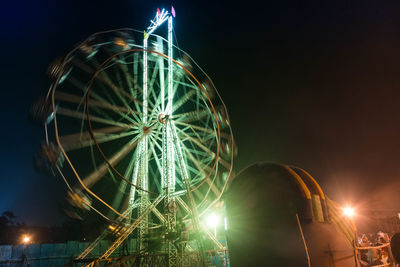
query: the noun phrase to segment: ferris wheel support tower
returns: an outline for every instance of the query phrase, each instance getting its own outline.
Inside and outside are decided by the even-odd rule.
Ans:
[[[161,11],[157,8],[157,13],[151,24],[144,33],[143,46],[144,47],[143,60],[143,125],[148,125],[148,68],[147,64],[148,56],[148,37],[161,26],[164,22],[168,21],[168,72],[167,95],[167,101],[165,104],[165,87],[163,83],[161,86],[161,111],[158,117],[163,126],[162,133],[163,144],[162,151],[162,169],[164,170],[161,177],[164,199],[164,205],[167,233],[176,232],[176,205],[174,197],[172,195],[175,191],[175,160],[183,176],[184,183],[186,188],[192,213],[193,226],[196,231],[200,231],[200,225],[196,205],[190,187],[188,173],[185,167],[184,159],[177,135],[174,123],[171,119],[173,115],[173,45],[173,24],[174,10],[170,13],[164,9]],[[141,179],[140,184],[143,189],[148,190],[148,167],[147,163],[148,147],[148,138],[146,135],[141,144],[144,155],[141,162],[136,162],[138,169],[140,164],[142,172],[139,176]],[[167,248],[169,266],[177,266],[177,260],[178,254],[177,249],[171,241],[168,241]],[[141,224],[139,236],[139,243],[140,249],[145,248],[143,241],[148,227],[148,215],[144,215]],[[141,197],[141,208],[138,215],[145,214],[149,201],[149,197],[147,192],[143,191]],[[198,247],[203,247],[200,243]]]

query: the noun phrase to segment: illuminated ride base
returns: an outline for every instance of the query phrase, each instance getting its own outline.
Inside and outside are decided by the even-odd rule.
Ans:
[[[220,198],[225,189],[232,170],[234,144],[227,111],[211,80],[189,56],[173,44],[173,15],[164,10],[159,10],[147,31],[143,32],[127,29],[121,29],[94,34],[79,45],[50,70],[55,80],[43,105],[45,115],[46,143],[42,146],[54,172],[58,172],[68,186],[69,203],[81,210],[67,211],[72,217],[85,218],[83,211],[94,211],[106,220],[108,228],[76,258],[75,262],[89,266],[102,266],[115,262],[138,266],[227,266],[227,246],[218,241],[223,238],[203,223],[204,219],[212,213],[223,213],[224,208]],[[123,257],[116,257],[114,251],[128,239],[137,239],[136,252]],[[109,239],[112,234],[114,241],[101,256],[93,260],[91,253],[104,239]],[[168,39],[163,38],[152,33],[165,22],[168,26]],[[47,102],[51,107],[45,108]]]

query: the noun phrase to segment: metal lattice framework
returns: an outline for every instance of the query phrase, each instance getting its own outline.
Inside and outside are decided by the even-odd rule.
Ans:
[[[68,186],[70,203],[84,210],[96,212],[112,224],[109,228],[119,233],[115,242],[100,259],[108,258],[118,246],[133,233],[138,240],[138,251],[151,250],[148,239],[155,234],[163,242],[155,250],[168,252],[168,266],[177,265],[178,249],[174,242],[180,238],[175,235],[181,232],[182,224],[192,232],[203,232],[209,237],[218,249],[223,249],[214,236],[200,223],[200,219],[218,202],[225,188],[232,170],[234,144],[227,111],[211,80],[186,53],[173,45],[173,16],[165,10],[159,11],[146,32],[124,29],[98,33],[91,36],[69,53],[55,69],[55,80],[47,97],[52,103],[52,120],[45,120],[47,144],[57,143],[60,155],[67,161],[63,167],[57,163],[55,167]],[[77,258],[82,260],[107,235],[107,230]],[[153,34],[165,21],[168,26],[168,39]],[[198,241],[187,246],[194,251],[203,251],[202,242]]]

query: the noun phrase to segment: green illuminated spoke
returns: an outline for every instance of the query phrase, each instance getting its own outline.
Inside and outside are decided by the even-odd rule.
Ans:
[[[211,146],[216,142],[214,141],[213,143],[212,139],[216,139],[215,133],[214,135],[210,134],[205,134],[199,135],[201,134],[195,131],[191,128],[190,127],[186,127],[180,130],[182,131],[193,137],[198,139],[200,142],[209,144],[208,148],[209,147]]]
[[[209,151],[213,151],[212,147],[217,145],[217,141],[218,143],[217,137],[215,134],[215,130],[211,130],[210,128],[206,128],[201,126],[187,124],[187,123],[178,122],[175,124],[187,126],[186,127],[180,130],[180,131],[185,133],[190,136],[200,141],[200,143],[208,145],[207,146]],[[227,138],[227,135],[222,134],[222,136],[226,136]],[[189,127],[190,131],[187,131]],[[196,128],[199,131],[195,131]],[[190,142],[193,139],[189,139]]]
[[[134,63],[134,80],[133,80],[135,85],[138,84],[138,70],[139,62],[141,62],[141,59],[139,59],[139,55],[138,53],[134,53],[133,57]]]
[[[149,151],[149,159],[151,155],[154,155],[154,157],[156,161],[158,160],[158,156],[155,150],[156,145],[158,147],[160,146],[157,144],[157,140],[158,138],[151,135],[149,135],[150,142],[149,145],[150,150],[152,150],[152,152]],[[157,162],[157,167],[159,164],[159,162]],[[161,172],[161,169],[160,170]]]
[[[129,113],[137,113],[139,112],[134,112],[133,110],[113,105],[103,102],[95,100],[90,100],[90,105],[103,108],[108,109],[115,111]],[[67,93],[57,92],[55,94],[55,99],[62,100],[68,102],[80,104],[82,99],[81,97],[75,96]]]
[[[137,115],[139,115],[142,113],[137,110],[141,110],[139,109],[138,109],[135,111],[134,112],[126,101],[124,103],[125,106],[128,106],[128,110],[129,110],[128,114],[133,116],[136,121],[137,122],[141,122],[141,118]],[[114,104],[116,103],[111,99],[113,99],[106,87],[102,84],[100,84],[103,90],[102,91],[110,101],[111,102]],[[129,116],[128,117],[126,113],[122,113],[124,114],[119,114],[126,119],[131,120]],[[120,86],[122,87],[121,83]]]
[[[111,104],[103,98],[99,96],[94,92],[90,93],[96,100],[90,100],[91,109],[101,115],[104,119],[113,120],[104,112],[100,109],[96,108],[98,107],[106,110],[110,110],[114,112],[124,118],[133,123],[135,123],[135,121],[125,114],[131,114],[136,116],[136,112],[132,110],[125,107],[116,106],[115,104]],[[66,102],[77,103],[78,105],[78,110],[81,104],[86,102],[85,96],[77,96],[57,91],[55,94],[55,98]],[[80,83],[72,78],[68,80],[74,83],[73,84],[81,89],[85,93],[86,91]],[[81,119],[84,120],[84,118]]]
[[[154,156],[154,160],[155,158],[156,165],[160,174],[162,173],[162,169],[160,161],[155,150],[155,143],[157,142],[154,138],[150,137],[151,140],[152,138],[152,142],[153,140],[151,147],[150,145],[152,153]],[[158,189],[161,190],[161,188]]]
[[[115,193],[115,197],[112,203],[112,206],[116,209],[118,209],[120,207],[123,195],[124,195],[126,188],[126,187],[128,184],[125,180],[121,180],[121,182],[118,189],[119,192],[116,194]],[[130,177],[133,171],[134,159],[134,153],[132,153],[132,156],[130,161],[129,162],[128,166],[125,171],[124,174],[125,177]]]
[[[199,165],[202,165],[201,160],[197,157],[198,153],[197,152],[195,157],[192,152],[193,150],[188,148],[184,143],[185,142],[181,142],[181,146],[184,151],[186,152],[185,154],[196,166],[201,173],[205,176],[206,176],[206,173],[204,171],[207,167],[210,171],[211,169],[211,168],[205,165],[201,166]],[[212,159],[214,158],[214,154],[209,152],[204,154],[208,155],[207,156],[207,158],[211,158]],[[191,141],[198,143],[198,142],[196,139],[192,138],[191,137]],[[203,146],[206,150],[207,148]],[[179,129],[178,130],[179,132]]]
[[[203,160],[210,160],[214,159],[214,157],[208,153],[206,153],[202,151],[194,149],[191,149],[186,146],[186,148],[192,152],[192,154],[197,155],[195,156],[199,155],[198,156],[202,157]],[[198,160],[200,160],[199,158]]]
[[[141,105],[141,102],[132,97],[129,93],[121,89],[117,86],[108,78],[104,72],[102,72],[95,78],[103,82],[111,88],[115,94],[124,105],[129,109],[130,109],[129,103],[126,100],[126,98],[130,99],[133,102],[138,102],[139,105]]]
[[[141,169],[140,166],[140,159],[142,152],[142,147],[140,143],[139,142],[138,148],[134,151],[133,156],[134,154],[134,169],[132,175],[132,183],[136,185],[140,174]],[[133,201],[137,202],[137,200],[135,200],[136,187],[132,187],[129,189],[131,189],[129,193],[129,203],[133,202]]]
[[[190,122],[200,120],[205,117],[208,116],[209,116],[210,112],[208,109],[202,109],[204,110],[185,112],[186,113],[174,114],[173,117],[174,121],[183,122],[187,123]]]
[[[215,135],[215,130],[208,128],[207,128],[200,126],[190,124],[180,121],[175,121],[175,124],[186,126],[191,128],[193,131],[196,130],[207,133],[214,135]],[[226,138],[230,138],[230,135],[222,132],[220,134],[221,137]]]
[[[180,133],[187,139],[194,143],[195,144],[204,151],[208,154],[213,157],[215,156],[215,152],[212,151],[201,143],[201,142],[194,138],[189,135],[178,128],[176,128],[178,131]]]
[[[183,144],[183,148],[186,153],[185,153],[188,158],[196,167],[205,178],[206,174],[205,170],[209,172],[211,171],[211,168],[206,165],[195,156],[193,155],[199,151],[197,150],[193,150],[188,148]],[[189,136],[185,133],[178,129],[179,132],[181,133],[192,142],[196,144],[197,146],[202,148],[206,153],[204,154],[209,155],[208,159],[211,159],[207,162],[211,163],[214,158],[215,153],[213,152],[208,148],[207,148],[200,143],[194,138],[188,138]],[[212,190],[218,197],[220,193],[219,191],[209,178],[206,181],[211,187]],[[223,159],[219,158],[219,162],[229,169],[229,164],[225,161]]]
[[[136,52],[133,56],[134,60],[133,73],[134,73],[133,80],[133,84],[134,86],[129,88],[131,96],[135,98],[137,97],[137,92],[134,91],[134,89],[138,90],[139,89],[138,82],[138,67],[140,59],[139,58],[139,54],[137,53]],[[141,109],[138,104],[139,103],[134,102],[136,109],[137,110],[141,110]]]
[[[158,60],[155,64],[155,65],[153,69],[152,75],[149,84],[148,82],[148,87],[151,88],[153,88],[153,86],[155,82],[158,72],[159,67]],[[160,69],[160,71],[164,71],[162,70]]]
[[[157,136],[158,137],[151,136],[151,140],[152,138],[155,142],[154,141],[154,146],[157,147],[161,152],[162,150],[162,148],[160,144],[159,143],[160,142],[161,144],[162,142],[162,138]],[[157,140],[160,141],[158,142],[157,143]]]
[[[122,71],[129,89],[129,93],[132,99],[137,99],[137,94],[135,94],[133,90],[135,85],[135,87],[138,87],[137,78],[137,61],[135,61],[134,76],[132,79],[132,75],[130,74],[126,64],[118,64],[118,65]],[[135,101],[132,103],[134,103],[136,110],[141,110],[140,106],[143,104],[139,101]],[[134,57],[138,55],[136,52],[133,56]],[[139,121],[141,121],[141,119],[137,118],[135,118]],[[122,87],[122,85],[120,82],[120,87]],[[133,84],[132,85],[132,81],[133,79]]]
[[[218,158],[218,162],[222,164],[225,168],[229,170],[231,168],[231,164],[230,164],[225,160],[220,157]]]
[[[94,143],[91,136],[89,131],[86,131],[78,133],[61,136],[59,138],[61,144],[66,151],[77,149],[93,145]],[[135,134],[137,132],[133,131],[124,132],[117,134],[111,134],[123,130],[129,130],[129,128],[117,126],[113,126],[115,127],[110,127],[98,129],[94,130],[94,134],[98,143],[106,142],[118,139],[127,136]],[[133,127],[137,125],[132,125]]]
[[[66,151],[83,148],[88,146],[92,146],[94,143],[91,139],[87,139],[85,140],[75,140],[74,142],[64,143],[63,146]],[[96,139],[97,143],[103,143],[111,141],[135,134],[134,132],[127,132],[125,133],[115,134],[104,136],[99,135]]]
[[[97,170],[97,165],[95,161],[94,150],[93,146],[90,146],[91,159],[93,166],[94,169]]]
[[[187,167],[188,171],[189,171],[195,175],[193,177],[192,175],[191,182],[192,184],[196,184],[196,182],[201,181],[204,177],[196,168],[191,166],[188,163]]]
[[[123,76],[124,76],[127,83],[129,87],[129,88],[133,88],[132,81],[132,77],[128,70],[127,65],[125,64],[119,64],[119,65],[123,72]],[[134,97],[133,94],[132,97]]]
[[[173,112],[180,108],[181,106],[191,99],[191,98],[195,93],[196,95],[196,91],[192,90],[188,92],[184,95],[177,101],[174,104],[173,108]]]
[[[152,86],[151,89],[152,94],[154,99],[155,99],[155,104],[153,109],[150,115],[151,116],[158,116],[158,114],[162,112],[165,107],[164,108],[164,104],[166,103],[162,103],[162,93],[157,92],[158,96],[156,96],[156,92],[155,91],[154,86]],[[161,86],[163,84],[167,84],[167,81],[161,82],[161,80],[159,81],[162,83],[157,82],[157,85]],[[165,79],[167,79],[166,77]],[[165,102],[165,98],[164,101]]]
[[[137,136],[133,139],[130,142],[124,146],[117,152],[112,155],[108,160],[110,165],[114,166],[119,162],[131,151],[136,147],[141,136]],[[83,179],[84,184],[89,188],[100,180],[107,172],[109,168],[109,166],[107,162],[103,162],[98,168],[98,169]]]
[[[150,112],[150,116],[155,116],[162,112],[162,94],[158,92],[153,88],[155,87],[149,87],[150,92],[154,100],[155,101],[153,106],[152,107],[152,112]]]
[[[114,84],[104,71],[98,72],[98,75],[96,76],[96,80],[98,80],[104,83],[109,86],[120,99],[125,105],[126,103],[126,107],[129,108],[129,106],[126,101],[124,97],[128,98],[129,99],[133,102],[140,104],[138,105],[142,105],[141,101],[138,100],[134,98],[128,93],[123,90]],[[86,72],[90,74],[94,73],[94,72],[91,68],[84,64],[78,59],[73,59],[72,61],[80,68]],[[95,62],[96,69],[100,66],[96,63]]]
[[[138,112],[126,107],[124,107],[116,106],[110,97],[110,99],[111,103],[94,92],[91,92],[91,97],[92,97],[96,100],[91,100],[90,105],[93,106],[93,102],[91,101],[95,101],[98,103],[102,103],[99,105],[106,108],[106,109],[114,111],[122,117],[126,117],[126,113],[130,114],[134,116],[139,121],[138,117],[137,116]],[[73,77],[72,77],[66,81],[70,81],[69,82],[76,87],[81,89],[84,95],[80,97],[75,96],[71,96],[72,101],[69,99],[69,95],[65,93],[56,92],[55,97],[58,98],[57,94],[58,95],[62,95],[67,96],[64,100],[65,101],[78,103],[78,110],[82,103],[85,103],[85,97],[87,89],[85,85],[84,85]],[[96,110],[97,112],[103,116],[106,117],[106,116],[101,110],[97,109]],[[129,121],[133,122],[130,118]],[[81,100],[78,102],[78,98]]]
[[[61,115],[70,117],[75,118],[88,120],[87,119],[86,113],[72,110],[65,108],[59,107],[56,112],[58,114],[56,115]],[[116,122],[111,120],[106,119],[91,115],[90,118],[91,121],[111,125],[119,126],[128,128],[130,124]]]
[[[218,196],[219,196],[221,192],[217,189],[215,185],[210,179],[210,177],[207,177],[207,173],[204,171],[207,170],[211,171],[211,169],[207,166],[203,165],[200,161],[196,160],[190,151],[185,148],[184,149],[188,157],[193,163],[203,176],[204,179],[206,179],[206,182],[211,188],[217,197]]]
[[[185,156],[191,157],[190,158],[190,160],[194,163],[198,163],[196,164],[195,164],[198,169],[200,165],[204,166],[195,173],[195,175],[199,175],[199,171],[201,175],[199,176],[204,178],[205,172],[202,170],[206,170],[208,172],[212,171],[210,166],[209,168],[209,164],[212,162],[213,158],[211,158],[210,159],[209,154],[207,158],[202,157],[202,160],[199,159],[198,154],[199,153],[194,152],[195,150],[189,148],[183,144],[182,143],[183,149],[184,151],[191,154]]]
[[[159,115],[162,111],[160,104],[161,102],[161,95],[160,95],[155,99],[156,103],[156,107],[151,110],[152,111],[148,113],[151,114],[148,116],[153,117],[158,117],[158,113]],[[158,118],[157,119],[158,121]]]
[[[100,109],[96,107],[91,107],[91,110],[93,110],[93,113],[96,113],[100,115],[100,117],[101,117],[108,120],[119,122],[121,122],[120,120],[116,120],[112,118],[112,117],[108,115],[110,114],[105,113],[104,110]],[[81,131],[83,130],[84,122],[85,121],[82,117],[81,122]],[[86,111],[83,112],[86,114]],[[85,107],[84,108],[85,110]]]
[[[182,85],[186,87],[188,87],[193,89],[195,89],[190,91],[197,91],[200,89],[193,83],[191,83],[191,84],[180,81],[177,81],[173,82],[179,84],[177,85]]]
[[[149,175],[149,181],[155,182],[153,183],[155,184],[158,191],[161,192],[161,187],[160,183],[157,178],[159,177],[158,173],[157,172],[152,169],[154,168],[150,168],[148,169]],[[151,186],[148,187],[151,189]]]
[[[191,105],[194,110],[198,110],[199,103],[198,99],[193,99],[193,97],[198,95],[198,90],[196,89],[189,88],[182,86],[178,86],[179,84],[178,85],[179,80],[174,81],[175,84],[174,89],[174,96],[176,95],[179,90],[179,94],[176,99],[173,106],[173,113],[178,110],[182,107],[185,109],[186,106]]]

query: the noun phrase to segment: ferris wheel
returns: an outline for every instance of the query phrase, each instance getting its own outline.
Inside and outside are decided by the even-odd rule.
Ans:
[[[119,220],[138,224],[138,238],[143,238],[152,229],[164,224],[168,228],[174,228],[178,219],[191,220],[194,227],[199,227],[199,218],[217,203],[225,189],[232,171],[234,143],[227,110],[212,81],[187,53],[173,45],[172,14],[160,10],[145,33],[130,29],[121,29],[94,34],[81,43],[51,69],[55,80],[47,97],[50,106],[45,123],[47,145],[64,160],[64,165],[59,158],[53,156],[54,167],[68,186],[70,203],[84,210],[96,212],[109,221]],[[152,33],[164,23],[168,24],[167,39]]]

